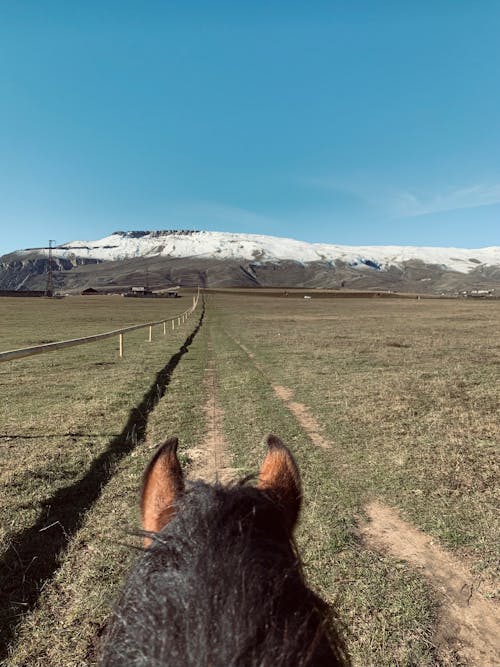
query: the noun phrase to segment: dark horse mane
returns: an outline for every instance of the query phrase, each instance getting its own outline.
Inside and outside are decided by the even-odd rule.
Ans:
[[[173,517],[160,532],[150,533],[151,542],[134,566],[108,629],[102,667],[157,667],[165,665],[180,667],[322,667],[349,664],[327,605],[305,585],[299,556],[279,500],[272,491],[251,486],[245,481],[231,486],[213,485],[197,482],[190,485],[175,501]]]

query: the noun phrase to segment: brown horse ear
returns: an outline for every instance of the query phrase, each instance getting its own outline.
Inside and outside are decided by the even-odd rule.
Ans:
[[[182,493],[184,489],[184,483],[183,474],[177,456],[178,439],[174,437],[169,439],[159,447],[148,465],[144,474],[141,498],[142,525],[144,530],[150,532],[158,532],[170,521],[174,513],[174,502]],[[144,540],[145,547],[149,546],[151,539],[147,536]]]
[[[268,448],[268,452],[260,470],[258,487],[264,490],[271,491],[278,500],[285,513],[290,531],[294,528],[300,511],[302,494],[299,471],[292,454],[279,438],[269,433],[266,439],[266,444]]]

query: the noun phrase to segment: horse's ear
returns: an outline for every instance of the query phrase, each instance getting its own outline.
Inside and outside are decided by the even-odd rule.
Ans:
[[[177,456],[178,439],[174,437],[169,439],[160,446],[149,463],[144,474],[141,498],[142,525],[144,530],[150,532],[159,532],[171,519],[174,512],[174,502],[182,493],[184,489],[184,483],[183,474]],[[147,536],[144,541],[145,546],[149,546],[151,539]]]
[[[291,532],[295,525],[300,511],[302,494],[299,470],[291,453],[279,438],[271,434],[266,437],[268,452],[260,470],[258,487],[264,490],[271,491],[277,499],[285,514],[288,522],[288,526]]]

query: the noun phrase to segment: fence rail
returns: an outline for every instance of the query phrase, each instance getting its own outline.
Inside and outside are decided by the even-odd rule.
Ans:
[[[123,338],[124,334],[130,332],[149,327],[149,342],[152,342],[152,327],[163,324],[163,333],[166,334],[166,323],[171,321],[173,330],[175,327],[175,321],[179,325],[187,319],[195,310],[198,304],[200,295],[199,289],[198,292],[194,297],[192,306],[178,315],[152,322],[129,326],[111,331],[84,337],[50,343],[24,348],[2,352],[0,352],[0,363],[67,348],[99,341],[117,336],[119,339],[119,356],[123,357],[124,350],[123,343]]]

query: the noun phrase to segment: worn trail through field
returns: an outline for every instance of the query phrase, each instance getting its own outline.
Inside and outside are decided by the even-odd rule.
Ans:
[[[225,484],[235,480],[238,470],[229,466],[230,459],[223,431],[223,412],[219,404],[217,396],[217,379],[216,362],[211,336],[208,345],[208,361],[205,370],[205,383],[207,394],[207,399],[204,409],[206,424],[206,432],[203,447],[190,448],[187,453],[193,462],[189,472],[189,477],[194,480],[199,479],[212,483],[217,482]]]
[[[373,550],[385,552],[419,570],[434,588],[440,603],[440,616],[434,640],[441,655],[458,654],[465,664],[471,667],[493,667],[500,664],[500,611],[497,605],[480,594],[477,589],[477,582],[467,568],[438,544],[436,540],[400,518],[395,510],[377,500],[364,508],[370,521],[361,523],[360,530],[365,546]],[[332,444],[323,434],[320,426],[308,407],[293,400],[293,390],[275,383],[252,351],[228,333],[231,339],[246,353],[254,365],[268,380],[275,394],[293,415],[314,444],[324,449],[332,449]]]

